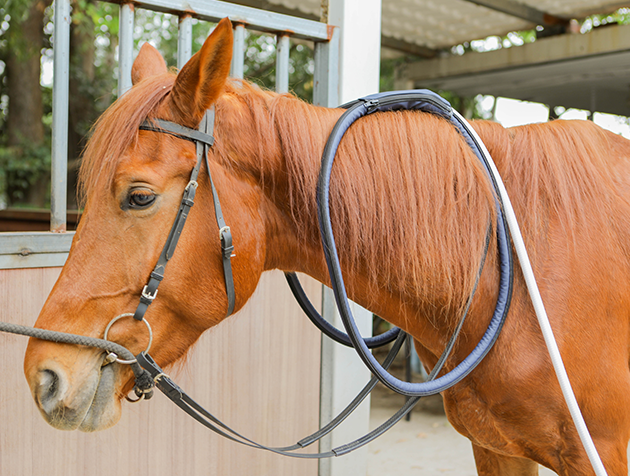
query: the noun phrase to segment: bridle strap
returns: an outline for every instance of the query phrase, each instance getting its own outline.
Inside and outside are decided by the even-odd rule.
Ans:
[[[210,170],[208,158],[208,147],[212,146],[207,142],[197,141],[196,146],[199,155],[200,148],[205,161],[211,188],[214,206],[215,217],[219,230],[219,236],[221,245],[223,266],[225,285],[228,302],[227,318],[233,313],[235,305],[235,293],[231,263],[231,259],[234,249],[231,231],[229,226],[225,223],[218,195]],[[204,119],[200,125],[200,130],[211,136],[214,128],[214,109],[210,109],[206,111]]]
[[[235,431],[201,406],[165,374],[148,353],[142,352],[136,357],[141,366],[151,374],[157,386],[170,400],[191,417],[212,431],[236,443],[286,456],[297,458],[315,459],[339,456],[349,453],[369,443],[387,431],[410,412],[420,399],[419,396],[409,397],[398,411],[382,424],[367,434],[349,443],[322,453],[298,453],[294,451],[303,449],[319,440],[339,426],[359,405],[371,392],[379,380],[375,375],[345,409],[321,429],[290,446],[282,447],[270,447],[256,442]],[[489,225],[482,257],[474,286],[463,313],[446,346],[438,361],[428,376],[428,381],[434,380],[442,369],[453,348],[463,326],[478,286],[487,256],[493,226]],[[383,368],[388,369],[405,341],[412,337],[401,331],[397,336],[383,364]]]
[[[199,129],[200,130],[191,129],[176,123],[159,119],[153,119],[149,120],[145,120],[138,128],[141,130],[166,133],[178,138],[194,142],[201,142],[206,144],[210,147],[212,147],[214,142],[213,132],[212,127],[209,132]],[[206,116],[208,115],[208,109]]]
[[[233,313],[235,302],[235,293],[231,265],[231,257],[234,250],[230,228],[225,224],[222,213],[216,188],[213,183],[207,155],[209,147],[213,146],[214,110],[209,108],[205,114],[197,131],[175,123],[159,119],[146,120],[139,126],[140,130],[167,133],[178,138],[195,142],[197,159],[184,193],[174,222],[156,265],[150,275],[149,281],[142,290],[139,304],[133,316],[134,319],[141,321],[157,294],[159,284],[163,280],[166,265],[173,255],[190,210],[193,205],[198,184],[197,180],[202,163],[205,159],[207,171],[211,186],[216,220],[219,227],[219,233],[221,241],[222,258],[228,305],[227,317]]]

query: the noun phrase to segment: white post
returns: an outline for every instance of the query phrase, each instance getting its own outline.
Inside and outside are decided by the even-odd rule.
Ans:
[[[381,28],[381,0],[329,0],[329,24],[340,27],[339,90],[340,104],[379,91]],[[322,365],[321,424],[326,424],[346,406],[369,380],[370,374],[353,349],[340,346],[323,337],[322,348]],[[321,443],[320,449],[324,451],[352,441],[369,431],[370,400],[368,397],[346,421]],[[320,461],[319,476],[363,476],[367,474],[367,446],[345,456]],[[325,289],[323,295],[323,316],[337,327],[343,329],[343,325],[335,306],[334,297],[329,289]],[[362,336],[372,336],[372,313],[354,304],[352,309]]]
[[[133,52],[134,44],[133,39],[135,8],[132,3],[122,3],[120,6],[119,29],[119,62],[118,85],[118,96],[119,98],[132,87],[131,74],[133,62]]]

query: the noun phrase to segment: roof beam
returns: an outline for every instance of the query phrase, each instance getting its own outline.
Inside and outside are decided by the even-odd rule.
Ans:
[[[525,4],[519,3],[513,0],[464,0],[472,3],[519,18],[529,21],[537,25],[549,26],[564,25],[568,25],[569,19],[564,18],[549,14],[545,12],[536,9]]]

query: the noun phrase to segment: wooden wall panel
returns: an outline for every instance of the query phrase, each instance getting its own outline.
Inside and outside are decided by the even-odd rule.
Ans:
[[[1,359],[0,374],[0,475],[94,476],[119,474],[186,475],[316,476],[318,462],[287,458],[244,447],[220,438],[194,421],[172,404],[158,390],[152,401],[124,405],[121,421],[111,429],[91,434],[55,430],[47,425],[36,410],[22,372],[23,356],[28,338],[0,333]],[[289,445],[316,430],[319,419],[320,334],[301,312],[293,299],[281,273],[273,272],[264,276],[255,295],[243,311],[207,332],[197,344],[183,367],[171,373],[175,380],[195,399],[228,424],[247,436],[268,445]],[[32,326],[59,272],[59,267],[14,270],[0,270],[0,320]],[[304,283],[315,304],[321,302],[321,285],[310,280]]]

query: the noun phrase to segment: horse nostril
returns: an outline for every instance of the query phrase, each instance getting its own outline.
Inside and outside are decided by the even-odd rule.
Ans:
[[[46,369],[39,372],[38,376],[37,397],[42,407],[47,407],[50,403],[58,401],[58,395],[60,391],[60,379],[57,373],[50,369]]]

